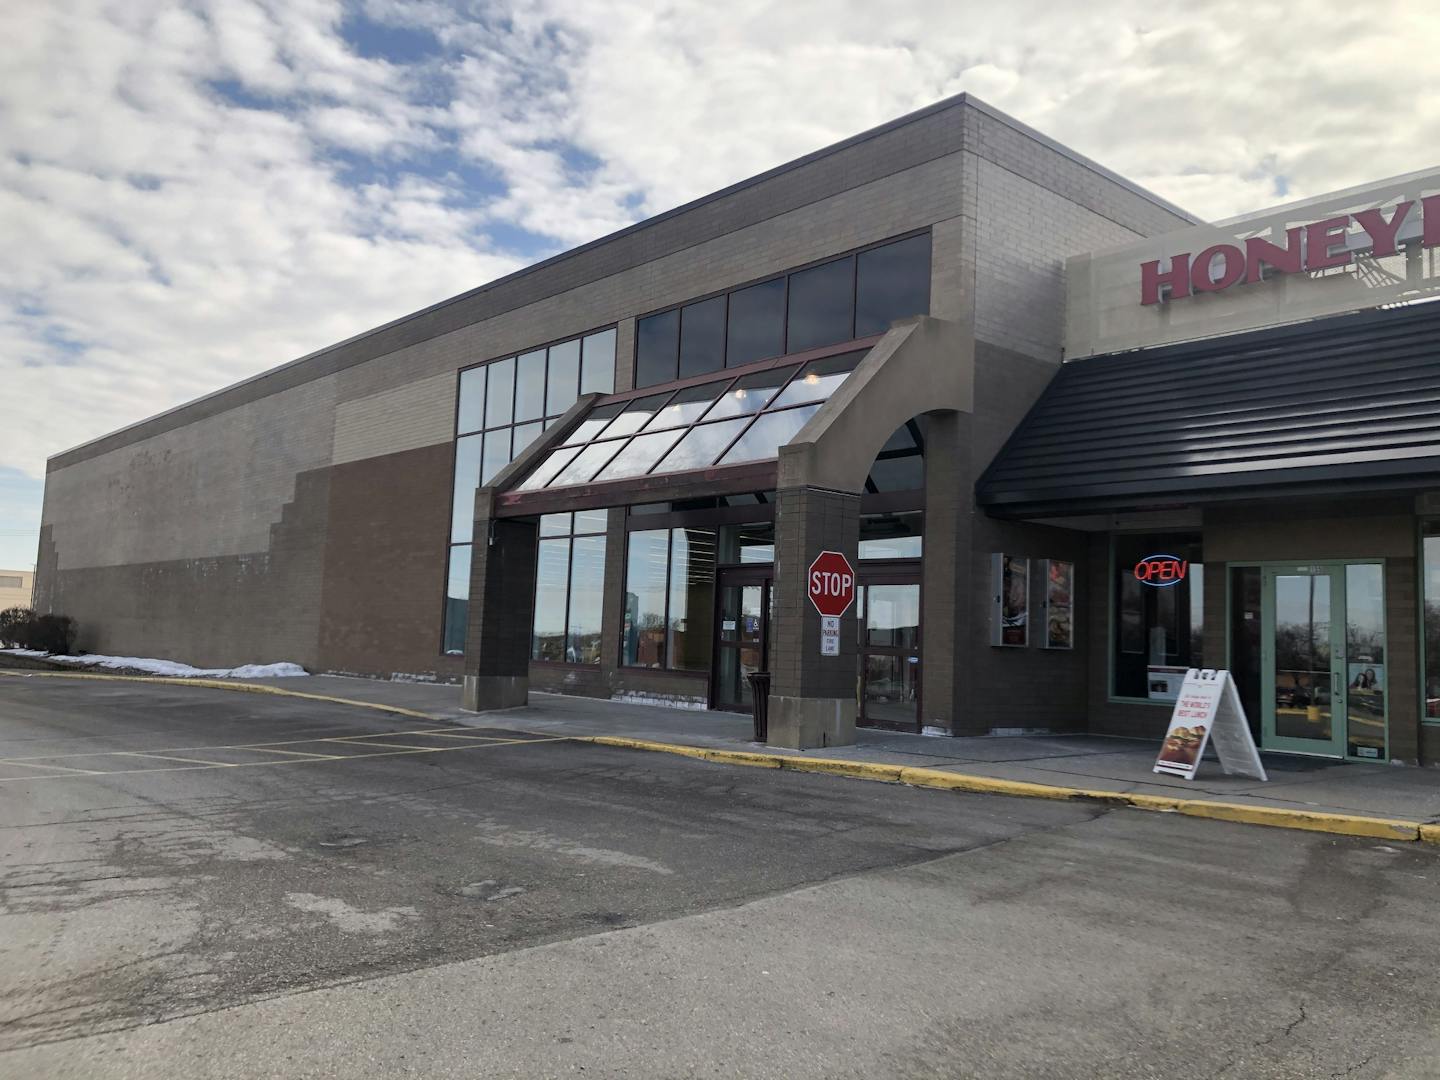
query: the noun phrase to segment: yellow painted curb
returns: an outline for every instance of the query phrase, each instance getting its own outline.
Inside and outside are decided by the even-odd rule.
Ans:
[[[1413,821],[1216,802],[1187,798],[1046,785],[918,767],[751,752],[728,751],[622,737],[590,736],[575,737],[575,741],[675,754],[716,762],[828,774],[935,789],[1042,799],[1089,801],[1156,812],[1175,812],[1199,818],[1340,835],[1412,842],[1422,840],[1440,845],[1440,824],[1428,825]]]
[[[906,767],[898,765],[831,759],[779,756],[780,768],[804,772],[818,772],[855,778],[887,782],[899,782]]]
[[[1177,810],[1184,815],[1210,819],[1343,835],[1416,842],[1420,837],[1420,823],[1400,820],[1194,800],[1181,800]]]
[[[428,714],[396,706],[298,691],[273,686],[214,679],[165,676],[144,676],[112,675],[82,672],[37,671],[0,669],[0,676],[55,678],[100,681],[114,681],[173,685],[290,697],[366,708],[429,721],[435,719]]]

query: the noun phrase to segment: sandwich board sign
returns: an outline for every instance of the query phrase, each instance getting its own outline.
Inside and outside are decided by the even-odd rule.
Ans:
[[[1213,740],[1222,767],[1227,774],[1268,780],[1231,675],[1227,670],[1189,669],[1181,686],[1160,753],[1152,771],[1192,779],[1197,773],[1207,743]]]

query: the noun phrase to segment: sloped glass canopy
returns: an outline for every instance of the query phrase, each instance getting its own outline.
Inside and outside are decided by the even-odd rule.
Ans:
[[[776,459],[780,446],[791,440],[851,373],[866,353],[864,349],[799,364],[787,364],[739,376],[726,376],[682,388],[595,406],[557,448],[549,452],[513,490],[522,492],[561,488]]]

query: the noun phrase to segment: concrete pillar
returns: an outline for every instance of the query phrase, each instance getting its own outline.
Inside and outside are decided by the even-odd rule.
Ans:
[[[973,536],[970,455],[970,414],[948,411],[929,414],[924,419],[925,447],[925,500],[922,611],[921,721],[924,727],[942,729],[952,734],[988,734],[989,722],[972,716],[969,679],[973,663],[975,602],[972,569]]]
[[[485,711],[527,705],[538,534],[537,519],[497,519],[491,515],[492,488],[477,492],[462,706],[469,711]]]
[[[854,604],[841,619],[839,656],[821,656],[821,618],[809,600],[806,586],[808,566],[824,550],[840,552],[858,569],[859,495],[804,486],[777,490],[774,598],[770,645],[771,692],[769,702],[769,744],[794,749],[853,744],[855,737],[858,673],[856,608]]]

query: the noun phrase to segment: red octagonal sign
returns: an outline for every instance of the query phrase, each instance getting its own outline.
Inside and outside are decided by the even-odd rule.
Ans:
[[[808,573],[808,596],[821,616],[836,617],[843,615],[855,600],[855,572],[843,554],[831,551],[822,551],[811,564]]]

